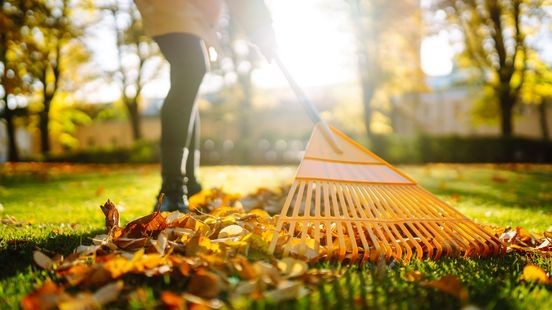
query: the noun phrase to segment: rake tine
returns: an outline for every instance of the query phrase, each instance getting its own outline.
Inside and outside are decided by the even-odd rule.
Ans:
[[[311,217],[310,214],[311,205],[312,199],[312,194],[313,184],[308,183],[310,184],[307,184],[307,192],[305,200],[305,202],[304,217],[307,221],[303,223],[303,225],[301,235],[301,243],[299,244],[307,246],[307,231],[309,227],[310,222],[309,218]],[[298,253],[301,255],[305,254],[301,251]],[[301,250],[303,250],[304,249],[302,246]]]
[[[326,242],[328,256],[330,259],[333,255],[333,237],[331,231],[331,221],[327,220],[325,223],[327,244]],[[323,182],[324,204],[324,215],[327,219],[332,217],[330,210],[329,190],[327,182]]]
[[[315,231],[314,235],[315,245],[315,251],[319,253],[320,253],[320,224],[319,220],[321,217],[320,209],[321,201],[321,185],[319,182],[315,182],[315,216],[317,220],[314,221],[314,225]]]
[[[370,212],[365,211],[362,206],[362,202],[359,198],[358,186],[352,186],[352,190],[354,194],[352,196],[359,214],[361,215],[361,218],[364,218],[365,226],[371,241],[373,242],[371,248],[367,247],[364,256],[364,260],[368,260],[369,256],[374,262],[378,257],[378,253],[382,253],[380,245],[376,236],[375,236],[373,231],[369,225],[371,215],[367,214]]]
[[[338,238],[339,242],[338,256],[340,261],[342,261],[345,259],[346,247],[343,232],[343,228],[341,224],[342,223],[337,223]],[[333,186],[330,186],[331,198],[332,205],[335,217],[340,217],[339,213],[338,204],[335,186],[331,185]]]
[[[294,206],[292,212],[293,212],[292,216],[289,220],[290,224],[289,232],[288,232],[292,239],[294,237],[295,231],[295,226],[298,219],[298,215],[300,207],[301,207],[303,194],[305,186],[305,182],[301,181],[299,185],[298,193],[295,200]],[[289,255],[290,247],[291,249],[292,242],[288,242],[284,248],[284,254],[285,256]]]
[[[349,236],[349,239],[351,243],[351,261],[355,262],[358,255],[358,248],[355,237],[354,230],[352,226],[351,221],[346,221],[346,225]],[[349,219],[353,219],[349,213],[349,209],[350,207],[346,201],[344,197],[343,192],[345,188],[343,184],[339,189],[338,196],[343,213],[343,217]]]
[[[361,260],[363,262],[367,260],[368,256],[368,252],[369,248],[368,243],[364,234],[361,220],[361,216],[357,212],[357,207],[354,202],[351,193],[353,185],[346,185],[345,197],[346,197],[349,206],[353,217],[356,221],[354,222],[361,240],[362,246],[364,250],[363,256]]]
[[[294,182],[291,187],[285,202],[279,219],[277,223],[274,236],[272,241],[269,247],[269,252],[273,253],[277,244],[277,242],[279,238],[279,233],[282,229],[282,228],[284,221],[283,219],[287,213],[290,205],[294,196],[297,186],[298,185]]]

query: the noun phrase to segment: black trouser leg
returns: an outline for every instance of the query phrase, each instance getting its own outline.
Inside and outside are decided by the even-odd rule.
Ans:
[[[205,58],[201,39],[191,34],[179,33],[172,33],[153,38],[159,46],[162,53],[169,63],[170,67],[170,77],[171,87],[164,101],[161,111],[161,171],[163,182],[161,191],[167,193],[175,190],[179,191],[184,187],[185,173],[195,179],[197,172],[197,167],[194,163],[198,157],[195,149],[200,143],[193,141],[199,138],[199,131],[194,129],[198,113],[196,103],[197,94],[202,80],[206,72]],[[189,159],[184,157],[187,152]]]
[[[194,195],[202,189],[198,181],[198,176],[200,161],[200,116],[197,111],[194,119],[195,119],[192,132],[191,137],[190,145],[188,149],[189,151],[186,162],[186,184],[189,196]]]

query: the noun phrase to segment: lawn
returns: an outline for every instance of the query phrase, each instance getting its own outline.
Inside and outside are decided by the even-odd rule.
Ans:
[[[104,216],[98,207],[109,199],[118,204],[123,224],[152,210],[159,183],[158,168],[154,166],[83,166],[24,164],[0,166],[0,215],[3,219],[0,228],[0,308],[17,308],[20,300],[50,274],[33,265],[32,252],[36,247],[55,253],[69,254],[78,244],[90,244],[90,238],[104,232]],[[510,253],[502,257],[479,259],[454,258],[435,261],[414,261],[405,265],[394,263],[388,266],[369,264],[359,267],[348,267],[335,264],[324,264],[319,267],[335,270],[342,274],[338,281],[321,281],[310,286],[303,297],[296,301],[274,304],[263,299],[238,301],[233,305],[238,308],[244,305],[257,308],[284,307],[310,308],[317,307],[346,308],[457,308],[470,305],[486,308],[552,308],[552,287],[520,280],[523,268],[529,263],[536,264],[549,273],[552,271],[552,258],[538,255],[525,255]],[[532,233],[541,233],[552,228],[552,166],[538,165],[428,165],[400,167],[404,171],[437,196],[453,205],[464,214],[482,224],[502,226],[522,226]],[[245,194],[261,187],[274,187],[292,181],[295,167],[202,167],[200,176],[206,188],[219,187],[226,192]],[[124,303],[141,309],[156,305],[158,292],[172,284],[149,279],[137,283],[142,293],[133,295]],[[459,298],[411,278],[413,274],[419,274],[429,281],[448,275],[456,275],[467,293],[467,298]]]

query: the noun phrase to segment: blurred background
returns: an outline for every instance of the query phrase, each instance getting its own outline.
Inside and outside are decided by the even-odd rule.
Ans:
[[[542,0],[265,0],[271,10],[281,56],[328,122],[392,163],[453,162],[552,162],[552,1]],[[160,130],[159,111],[169,86],[168,67],[155,44],[145,35],[139,14],[131,0],[1,0],[0,5],[0,161],[129,162],[157,162]],[[202,164],[289,164],[299,162],[313,127],[275,65],[269,63],[245,40],[237,21],[225,14],[220,22],[221,49],[209,48],[210,73],[204,79],[199,100],[202,136]]]

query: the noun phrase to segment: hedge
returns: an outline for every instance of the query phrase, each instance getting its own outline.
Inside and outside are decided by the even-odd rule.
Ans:
[[[390,135],[375,135],[365,141],[357,140],[368,147],[373,152],[393,164],[416,164],[434,162],[469,163],[506,163],[515,162],[552,163],[552,143],[543,141],[524,138],[476,137],[445,136],[439,137],[421,135],[413,138],[407,138]],[[77,152],[70,152],[63,154],[49,157],[45,161],[54,162],[99,163],[150,163],[159,161],[159,148],[157,142],[141,142],[129,149],[113,148],[99,149]],[[202,155],[202,164],[210,165],[223,164],[297,164],[297,160],[285,160],[282,156],[270,162],[263,162],[258,160],[261,156],[256,156],[257,160],[248,162],[243,157],[244,148],[237,142],[233,150],[225,152],[221,159],[214,160]]]

